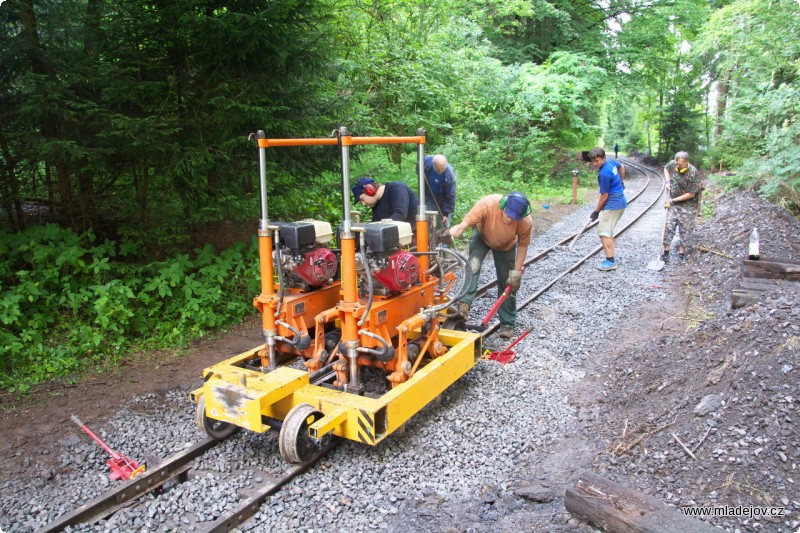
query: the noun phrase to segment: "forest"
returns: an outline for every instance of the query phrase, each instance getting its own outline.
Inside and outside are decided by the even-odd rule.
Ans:
[[[249,134],[263,129],[269,137],[324,137],[344,125],[355,135],[414,135],[419,127],[427,131],[426,153],[445,153],[458,178],[457,220],[485,193],[524,190],[534,201],[569,202],[571,172],[582,150],[619,143],[622,154],[644,153],[663,163],[680,149],[727,187],[749,189],[798,213],[800,198],[800,1],[791,0],[172,0],[0,0],[0,124],[0,390],[23,394],[37,383],[119,363],[148,350],[180,346],[243,319],[258,291],[258,255],[251,239],[225,248],[197,241],[197,233],[222,222],[256,231],[259,206],[257,150]],[[270,219],[289,220],[311,217],[337,223],[342,205],[339,161],[333,148],[268,150]],[[351,174],[415,183],[415,152],[394,146],[354,149]],[[581,187],[593,188],[593,174],[582,168]]]

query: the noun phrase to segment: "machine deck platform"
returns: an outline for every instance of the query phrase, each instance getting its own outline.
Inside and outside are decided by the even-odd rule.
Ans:
[[[308,426],[309,438],[320,439],[330,434],[371,445],[375,445],[399,428],[426,405],[436,398],[452,384],[473,367],[480,352],[480,336],[474,333],[449,330],[440,330],[440,338],[448,349],[444,355],[431,360],[426,359],[410,379],[378,397],[360,395],[310,383],[308,371],[284,366],[266,374],[246,367],[246,363],[258,358],[257,353],[263,347],[257,347],[206,369],[204,373],[204,385],[191,393],[192,399],[196,402],[204,397],[208,417],[257,432],[265,432],[271,428],[271,420],[282,421],[293,408],[302,404],[309,404],[323,415]]]

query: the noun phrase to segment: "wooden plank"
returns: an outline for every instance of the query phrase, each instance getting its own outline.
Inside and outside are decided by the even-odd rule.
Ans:
[[[731,309],[737,309],[747,305],[763,294],[768,291],[756,289],[749,289],[742,287],[736,288],[731,291]]]
[[[670,507],[653,497],[601,477],[591,472],[583,472],[574,489],[567,489],[565,493],[565,506],[570,513],[588,524],[610,533],[711,533],[720,531],[706,523],[684,515],[679,509]]]
[[[786,260],[762,258],[758,260],[753,260],[745,259],[743,262],[743,275],[747,277],[756,278],[781,279],[795,281],[800,281],[800,264],[793,263]]]
[[[746,289],[758,290],[767,291],[772,290],[778,287],[777,283],[771,279],[743,277],[739,287]]]

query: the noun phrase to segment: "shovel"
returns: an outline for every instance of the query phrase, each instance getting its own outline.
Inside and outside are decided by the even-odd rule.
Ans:
[[[72,415],[71,419],[83,431],[106,451],[111,457],[107,462],[111,472],[108,477],[113,480],[120,480],[129,481],[145,471],[146,466],[143,462],[140,466],[137,462],[125,456],[116,452],[112,449],[83,424],[77,416]]]
[[[661,234],[661,238],[658,244],[658,256],[656,260],[650,261],[647,265],[647,269],[655,271],[660,271],[665,267],[665,262],[661,258],[661,256],[667,221],[666,211],[663,225]]]
[[[585,232],[588,227],[593,221],[591,218],[589,220],[580,231],[580,232],[576,234],[576,235],[569,245],[567,249],[572,249],[575,243],[581,235]]]
[[[481,333],[485,331],[490,321],[500,308],[511,292],[511,286],[509,283],[506,287],[504,291],[497,300],[483,319],[480,324],[466,324],[465,329],[472,332]]]

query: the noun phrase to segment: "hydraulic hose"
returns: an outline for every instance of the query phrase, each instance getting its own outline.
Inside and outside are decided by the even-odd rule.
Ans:
[[[454,257],[459,264],[462,265],[464,272],[464,282],[458,295],[447,302],[431,308],[429,312],[436,313],[445,309],[454,303],[460,301],[464,296],[469,288],[473,274],[466,261],[461,255],[454,251],[446,248],[437,248],[438,251],[448,254]]]
[[[356,351],[375,355],[378,360],[386,362],[394,358],[395,350],[387,341],[378,335],[366,330],[359,330],[359,335],[364,335],[376,340],[382,344],[383,348],[378,350],[364,347],[358,347]]]
[[[275,249],[279,285],[278,302],[274,315],[276,317],[280,316],[284,298],[285,288],[284,279],[282,269],[282,255],[279,243],[279,230],[275,228],[274,233],[273,242],[276,244]]]
[[[300,331],[284,321],[276,321],[276,324],[282,326],[291,331],[294,335],[294,339],[289,339],[285,337],[277,335],[275,337],[276,340],[287,343],[291,346],[303,349],[307,347],[310,343],[310,337],[301,335]],[[302,342],[306,346],[301,346]]]
[[[366,305],[365,310],[357,324],[360,328],[366,320],[372,307],[374,296],[374,288],[371,270],[367,262],[367,259],[365,251],[365,232],[361,231],[360,234],[360,254],[367,281],[368,291],[368,299]]]

